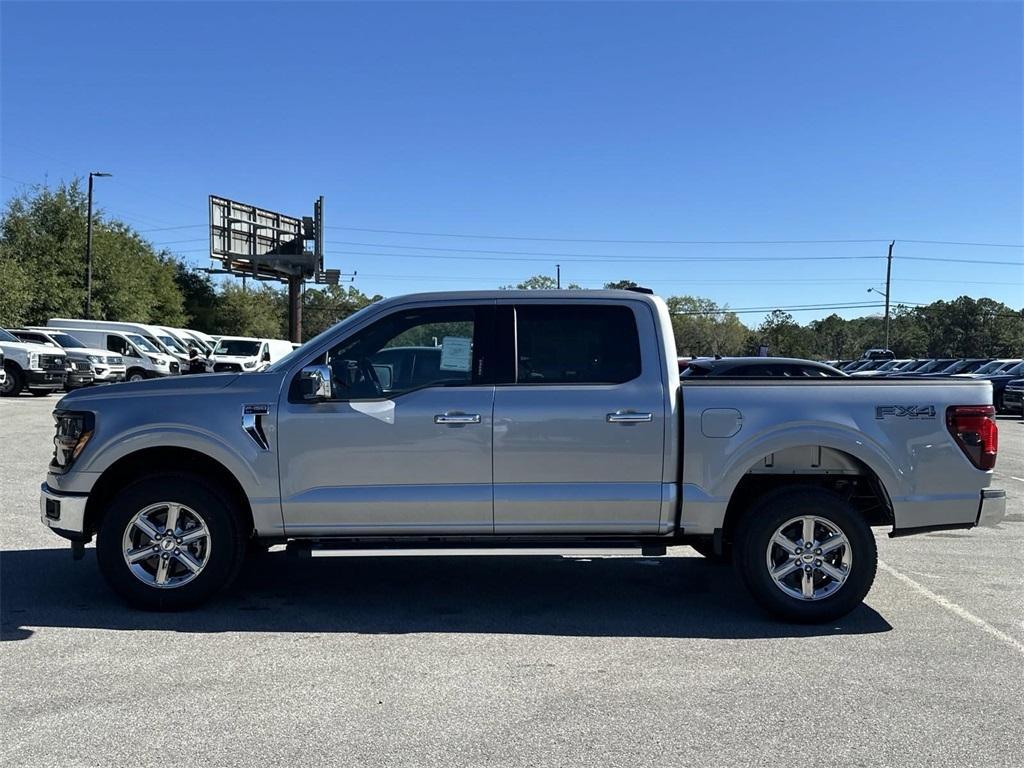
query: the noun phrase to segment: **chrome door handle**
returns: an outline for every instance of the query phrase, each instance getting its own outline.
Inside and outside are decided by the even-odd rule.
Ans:
[[[607,414],[606,419],[608,423],[619,423],[626,424],[651,422],[654,419],[652,413],[641,413],[630,411],[619,410],[615,412]]]
[[[441,424],[458,425],[461,424],[477,424],[481,422],[481,416],[477,414],[446,413],[444,414],[438,414],[434,416],[434,424]]]

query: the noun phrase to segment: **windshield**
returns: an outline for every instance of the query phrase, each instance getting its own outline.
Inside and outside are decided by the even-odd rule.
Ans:
[[[1017,375],[1024,372],[1024,363],[1018,363],[1009,369],[1001,370],[1000,373],[1010,375]]]
[[[0,328],[0,341],[14,342],[18,343],[19,341],[17,338],[8,332]]]
[[[224,355],[250,357],[257,355],[261,346],[261,342],[257,340],[233,339],[222,339],[217,345],[214,350],[214,354],[219,355]]]
[[[54,333],[49,335],[57,344],[63,348],[86,348],[86,345],[76,338],[66,333]]]
[[[886,371],[890,370],[899,365],[904,361],[891,360],[881,366],[877,369],[879,372]]]
[[[941,359],[939,360],[935,360],[925,365],[918,369],[918,372],[923,373],[932,372],[946,368],[947,366],[956,361],[949,359]]]
[[[126,337],[140,349],[146,352],[154,354],[159,354],[160,352],[150,341],[138,334],[126,334]]]
[[[158,337],[160,341],[164,343],[165,346],[174,351],[185,353],[186,351],[176,339],[168,335],[162,335]]]
[[[993,373],[1010,363],[1006,361],[995,360],[988,363],[979,368],[975,372],[975,374],[984,374]]]

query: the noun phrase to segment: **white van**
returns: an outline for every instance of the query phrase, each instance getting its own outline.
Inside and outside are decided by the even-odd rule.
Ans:
[[[252,372],[262,370],[293,351],[290,341],[244,337],[221,336],[214,348],[211,358],[214,372]]]
[[[116,321],[52,318],[47,321],[47,326],[65,329],[100,329],[115,330],[128,334],[136,334],[144,338],[161,353],[172,356],[178,359],[179,363],[188,359],[187,349],[169,335],[166,331],[162,331],[155,326],[145,324]]]
[[[72,334],[88,346],[116,353],[123,357],[127,381],[138,381],[148,378],[154,378],[180,374],[181,365],[177,357],[163,353],[145,337],[139,334],[115,329],[93,328],[57,328]]]

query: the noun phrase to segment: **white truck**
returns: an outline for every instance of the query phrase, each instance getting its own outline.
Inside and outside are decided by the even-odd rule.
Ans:
[[[0,396],[16,396],[25,389],[35,396],[44,396],[64,388],[67,376],[67,357],[63,350],[55,349],[40,344],[23,342],[8,331],[0,329],[0,349],[4,354],[3,366],[6,375],[0,383]]]
[[[17,329],[10,331],[21,340],[64,350],[70,360],[86,365],[91,373],[93,383],[115,383],[126,379],[126,369],[123,356],[104,349],[89,347],[74,335],[57,329],[45,327],[32,327],[25,329]]]
[[[202,602],[234,578],[246,553],[277,543],[313,555],[363,548],[631,548],[655,557],[678,545],[690,545],[705,556],[732,560],[755,601],[778,616],[800,621],[825,621],[843,615],[862,602],[876,574],[875,525],[895,536],[996,524],[1005,514],[1005,492],[989,488],[998,448],[990,382],[791,377],[760,379],[680,378],[669,310],[657,297],[633,291],[495,291],[411,295],[380,301],[359,311],[261,372],[244,375],[192,376],[72,393],[56,409],[55,453],[41,493],[41,520],[79,551],[96,535],[98,565],[112,587],[131,604],[158,609],[179,609]]]

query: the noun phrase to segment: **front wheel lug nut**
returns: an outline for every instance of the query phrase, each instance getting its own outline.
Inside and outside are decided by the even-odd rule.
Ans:
[[[182,540],[180,537],[176,537],[175,540],[178,545],[180,545],[182,544]]]
[[[819,567],[822,565],[822,561],[820,560],[816,560],[815,563],[815,565]]]
[[[169,557],[170,556],[166,553],[165,553],[161,555],[161,556],[163,560],[167,560]]]

